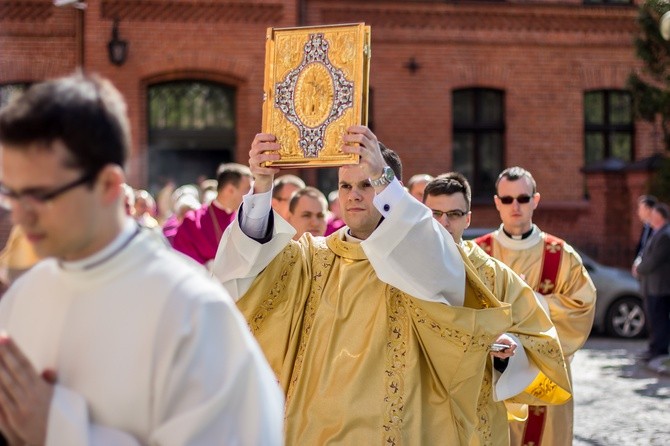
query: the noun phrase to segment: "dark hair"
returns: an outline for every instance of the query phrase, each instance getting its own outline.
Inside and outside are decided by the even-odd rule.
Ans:
[[[401,160],[399,156],[396,152],[391,149],[387,147],[379,140],[379,145],[381,152],[383,158],[386,163],[393,171],[397,179],[402,182],[402,164]]]
[[[24,150],[36,143],[40,144],[40,149],[51,150],[51,145],[56,141],[61,141],[72,156],[67,161],[67,166],[81,169],[90,174],[97,174],[108,164],[124,166],[130,146],[130,129],[125,102],[119,91],[107,80],[100,77],[78,73],[73,75],[33,85],[22,95],[5,107],[0,114],[0,142]]]
[[[643,204],[647,207],[649,208],[653,208],[658,202],[657,198],[655,196],[651,195],[643,195],[638,198],[638,202],[639,204]]]
[[[666,221],[670,219],[670,208],[667,204],[663,203],[656,203],[653,208],[653,210],[660,214]]]
[[[471,201],[471,188],[465,176],[457,172],[450,172],[440,175],[435,179],[428,183],[424,191],[423,202],[425,202],[428,196],[447,195],[452,195],[458,193],[462,193],[466,203],[466,210],[470,211]]]
[[[531,173],[521,167],[515,166],[506,169],[501,172],[498,177],[495,184],[496,192],[497,193],[499,183],[503,178],[507,178],[510,181],[515,181],[524,177],[528,178],[532,186],[532,193],[535,194],[536,192],[536,183]]]
[[[301,197],[306,196],[316,199],[320,202],[325,211],[328,209],[328,202],[325,196],[319,189],[309,186],[308,186],[294,192],[291,196],[289,203],[289,212],[292,213],[294,212]]]
[[[228,163],[219,167],[217,175],[217,191],[219,191],[228,184],[233,184],[236,188],[240,186],[241,179],[244,177],[252,177],[250,169],[246,166],[235,163]]]

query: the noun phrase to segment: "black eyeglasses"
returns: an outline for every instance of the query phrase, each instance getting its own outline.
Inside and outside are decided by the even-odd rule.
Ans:
[[[47,203],[67,192],[77,187],[89,182],[95,178],[97,174],[92,173],[88,173],[77,179],[53,190],[47,191],[36,189],[30,189],[23,191],[16,191],[8,188],[4,185],[0,183],[0,196],[11,202],[15,201],[21,203],[24,207],[31,208],[38,207]]]
[[[498,197],[501,202],[502,203],[506,205],[512,204],[515,200],[520,204],[524,204],[529,203],[532,198],[532,196],[526,195],[521,195],[516,197],[508,196],[500,196]]]
[[[438,219],[445,215],[446,215],[447,219],[451,221],[459,219],[468,214],[468,211],[458,210],[443,211],[439,210],[431,209],[434,218]]]

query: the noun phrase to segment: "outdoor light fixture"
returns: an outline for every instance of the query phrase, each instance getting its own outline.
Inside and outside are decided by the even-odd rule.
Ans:
[[[128,51],[128,42],[119,38],[118,32],[119,20],[115,19],[113,24],[112,33],[112,37],[108,44],[108,53],[110,62],[115,65],[120,66],[124,64],[126,60]]]
[[[664,13],[660,19],[659,24],[660,33],[665,40],[670,40],[670,11]]]

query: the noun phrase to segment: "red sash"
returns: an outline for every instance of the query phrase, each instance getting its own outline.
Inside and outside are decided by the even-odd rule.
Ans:
[[[474,240],[476,244],[490,256],[492,256],[492,244],[493,238],[492,233],[489,233],[477,238]]]
[[[544,248],[540,278],[535,291],[544,295],[553,293],[555,288],[562,256],[564,241],[551,235],[545,234]],[[528,409],[528,416],[525,426],[522,442],[522,446],[541,446],[542,436],[544,429],[546,418],[546,406],[534,406],[530,405]],[[488,255],[492,255],[493,249],[493,234],[489,233],[474,240]]]
[[[535,290],[539,293],[545,295],[553,293],[555,289],[563,250],[564,241],[551,235],[545,234],[543,261],[541,273],[539,282]],[[528,409],[528,418],[525,424],[525,428],[522,443],[524,445],[541,446],[543,433],[546,419],[547,406],[534,406],[530,405]]]

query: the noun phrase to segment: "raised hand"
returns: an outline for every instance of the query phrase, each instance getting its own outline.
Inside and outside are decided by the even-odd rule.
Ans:
[[[249,152],[249,166],[254,178],[254,193],[262,193],[271,190],[274,178],[274,175],[278,173],[281,169],[270,167],[263,167],[267,161],[276,161],[280,159],[280,154],[278,153],[280,146],[274,135],[265,133],[260,133],[255,136]]]
[[[359,168],[363,170],[367,178],[375,179],[379,178],[386,163],[383,159],[377,138],[371,130],[364,126],[350,126],[343,138],[345,144],[342,148],[343,153],[354,153],[360,156]]]

